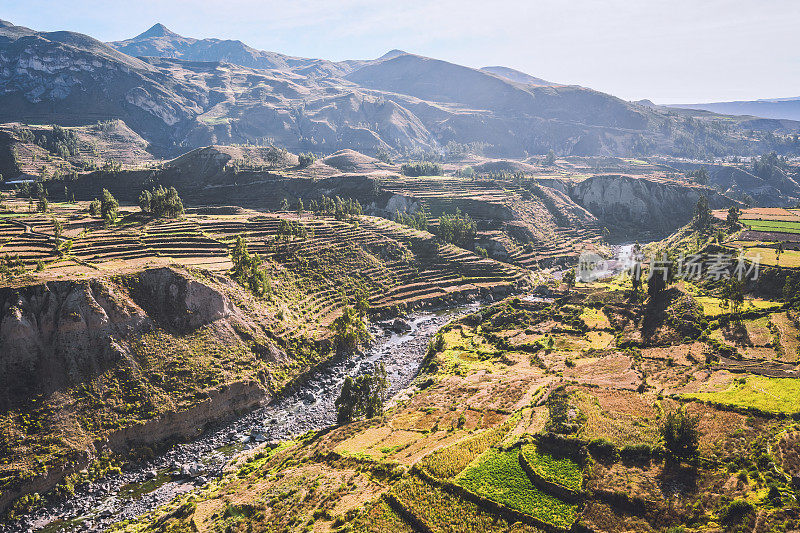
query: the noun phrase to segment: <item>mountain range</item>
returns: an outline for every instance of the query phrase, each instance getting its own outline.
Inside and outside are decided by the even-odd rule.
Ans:
[[[386,153],[402,155],[422,151],[444,152],[449,143],[472,147],[492,156],[520,158],[553,150],[562,155],[645,155],[649,153],[689,156],[759,153],[781,146],[774,135],[755,140],[744,132],[755,129],[777,133],[800,132],[800,122],[746,118],[729,119],[712,114],[633,103],[588,88],[555,84],[503,66],[477,69],[394,50],[375,60],[332,61],[296,57],[254,49],[237,40],[183,38],[160,24],[129,40],[106,43],[75,32],[40,32],[0,20],[0,121],[75,125],[119,118],[150,144],[148,150],[159,157],[172,157],[200,145],[241,143],[274,144],[296,152],[330,153],[346,147],[369,154]]]
[[[746,101],[717,102],[694,104],[683,104],[670,106],[690,109],[696,109],[731,115],[747,115],[772,119],[800,120],[800,97],[793,97],[789,98],[765,99]]]

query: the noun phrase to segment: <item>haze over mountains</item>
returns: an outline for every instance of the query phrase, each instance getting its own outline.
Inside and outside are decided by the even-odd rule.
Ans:
[[[717,113],[736,115],[747,115],[775,119],[779,119],[800,120],[800,97],[792,97],[790,98],[766,99],[747,101],[716,102],[695,104],[685,104],[670,106],[691,109],[696,109],[705,110]]]
[[[0,21],[0,120],[39,123],[84,124],[118,117],[150,143],[150,152],[169,158],[201,145],[238,143],[275,144],[296,152],[330,153],[346,147],[370,154],[442,150],[449,143],[480,145],[488,156],[520,158],[549,151],[569,155],[644,155],[652,153],[686,156],[724,155],[728,153],[762,153],[776,147],[775,138],[746,138],[746,130],[786,133],[800,130],[800,122],[744,119],[721,120],[713,115],[635,104],[588,88],[557,85],[505,67],[488,67],[479,70],[395,50],[375,60],[330,61],[295,57],[254,49],[237,40],[183,38],[160,24],[129,40],[107,43],[73,32],[40,32]]]

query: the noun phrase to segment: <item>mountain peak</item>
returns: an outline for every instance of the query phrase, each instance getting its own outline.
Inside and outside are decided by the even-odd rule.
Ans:
[[[378,58],[378,61],[392,59],[399,56],[408,54],[408,52],[401,50],[397,49],[393,49],[388,52],[382,56]]]
[[[160,23],[156,23],[150,28],[146,31],[136,36],[135,39],[141,39],[145,38],[158,37],[177,36],[178,35],[171,31],[162,24]]]

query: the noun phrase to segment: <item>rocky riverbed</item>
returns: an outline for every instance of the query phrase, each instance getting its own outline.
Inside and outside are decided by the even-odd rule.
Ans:
[[[137,517],[169,501],[177,495],[197,488],[222,475],[224,467],[237,453],[265,443],[276,443],[307,431],[323,428],[335,423],[336,413],[334,403],[345,377],[370,373],[376,364],[384,363],[390,384],[389,397],[407,388],[416,376],[430,339],[443,324],[455,317],[477,309],[477,304],[434,313],[425,313],[372,325],[371,331],[376,340],[369,350],[329,362],[302,385],[278,398],[266,406],[253,411],[234,421],[207,431],[195,441],[174,446],[158,457],[129,469],[118,475],[80,488],[72,498],[36,511],[15,525],[0,527],[1,532],[16,532],[101,531],[116,522]]]

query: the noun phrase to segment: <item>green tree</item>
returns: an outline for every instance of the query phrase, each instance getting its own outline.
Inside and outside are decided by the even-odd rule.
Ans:
[[[157,218],[176,218],[181,217],[184,213],[184,207],[181,199],[178,194],[177,190],[173,187],[167,189],[160,185],[151,191],[143,190],[139,197],[139,204],[142,212],[148,213]]]
[[[265,296],[271,292],[271,286],[267,273],[261,268],[263,261],[258,254],[250,254],[245,239],[239,234],[231,251],[231,257],[233,266],[230,272],[230,276],[241,285],[247,288],[256,296]]]
[[[576,280],[576,276],[575,269],[573,268],[568,270],[563,274],[562,281],[566,284],[567,288],[567,293],[574,287]]]
[[[358,312],[355,308],[349,306],[345,306],[341,315],[334,320],[331,327],[334,333],[334,341],[338,350],[342,352],[353,351],[363,344],[369,341],[372,338],[368,331],[362,314]]]
[[[100,201],[96,198],[90,202],[89,209],[90,216],[95,218],[99,218],[100,216]]]
[[[53,231],[54,237],[57,243],[60,241],[63,234],[63,224],[57,218],[53,218],[52,222],[53,224]]]
[[[304,206],[302,198],[298,198],[297,209],[298,219],[301,219],[303,215],[304,211]]]
[[[695,207],[695,215],[694,220],[697,227],[702,230],[706,230],[711,226],[712,217],[707,197],[704,195],[700,195]]]
[[[117,218],[119,205],[117,201],[111,193],[106,189],[102,189],[102,197],[100,203],[100,212],[101,216],[106,223],[113,223]]]
[[[148,190],[144,190],[140,193],[138,201],[140,208],[143,213],[151,213],[152,194]]]
[[[427,161],[422,161],[418,162],[401,164],[401,174],[411,177],[428,176],[435,176],[442,175],[444,171],[442,166],[438,163]]]
[[[556,161],[556,157],[553,150],[551,150],[553,149],[549,150],[545,158],[544,163],[546,167],[554,166]]]
[[[337,424],[342,425],[362,417],[371,418],[382,415],[388,391],[388,384],[386,371],[384,365],[380,362],[372,374],[357,376],[354,380],[351,376],[346,377],[339,395],[335,403],[337,410]]]
[[[289,207],[289,203],[287,198],[283,198],[280,205],[280,210],[283,211],[288,211]]]
[[[316,161],[316,157],[313,153],[309,152],[307,153],[303,153],[299,154],[298,158],[299,164],[298,163],[299,168],[306,168]]]
[[[476,223],[468,214],[463,213],[457,208],[455,214],[449,215],[444,213],[439,219],[439,225],[437,231],[437,235],[446,242],[465,248],[472,248],[476,234]]]
[[[741,211],[738,206],[734,205],[728,209],[726,220],[727,224],[731,227],[735,227],[738,223],[741,215]]]
[[[667,413],[660,427],[660,433],[666,449],[673,457],[681,460],[690,459],[697,456],[699,441],[699,416],[693,416],[687,413],[685,407],[678,410]]]

